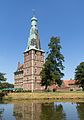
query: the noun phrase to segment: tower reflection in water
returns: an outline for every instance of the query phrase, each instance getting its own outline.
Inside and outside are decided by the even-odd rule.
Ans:
[[[37,103],[32,103],[34,102],[30,103],[26,103],[16,104],[14,106],[14,110],[13,115],[15,116],[16,120],[40,120],[41,108],[41,104]]]
[[[52,103],[49,101],[17,101],[19,102],[15,102],[11,104],[9,103],[5,104],[7,103],[1,103],[0,106],[0,120],[84,120],[84,102],[76,102],[78,103],[72,102],[74,103],[70,102],[52,102]]]
[[[16,104],[14,105],[14,109],[13,116],[15,116],[16,120],[46,120],[44,119],[49,120],[56,119],[56,118],[60,120],[63,120],[63,117],[65,120],[65,114],[63,110],[63,106],[61,104],[57,105],[55,104],[54,106],[54,103],[37,103],[34,102],[30,103],[26,103]]]

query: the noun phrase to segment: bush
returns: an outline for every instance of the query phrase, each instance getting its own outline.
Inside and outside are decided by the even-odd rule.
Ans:
[[[70,91],[73,91],[73,89],[70,89]]]
[[[26,93],[27,92],[31,92],[31,90],[23,90],[22,92]]]
[[[18,88],[14,91],[17,92],[22,92],[24,90],[22,88]]]
[[[52,89],[51,91],[48,87],[48,89],[43,92],[52,92]]]

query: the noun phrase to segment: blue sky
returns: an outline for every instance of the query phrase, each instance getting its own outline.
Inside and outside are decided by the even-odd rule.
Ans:
[[[41,45],[42,48],[46,53],[48,49],[48,44],[50,40],[51,36],[60,36],[62,49],[61,51],[65,58],[65,60],[64,64],[65,68],[64,72],[65,76],[64,75],[63,79],[70,79],[70,78],[74,79],[74,74],[76,66],[79,65],[80,62],[84,61],[84,0],[35,0],[0,0],[0,72],[5,72],[8,80],[6,81],[13,83],[14,81],[13,74],[15,70],[16,72],[18,60],[19,61],[23,64],[23,53],[26,48],[27,44],[27,40],[29,35],[30,25],[31,24],[30,20],[33,14],[31,9],[35,9],[35,13],[38,20],[38,27],[40,35]]]

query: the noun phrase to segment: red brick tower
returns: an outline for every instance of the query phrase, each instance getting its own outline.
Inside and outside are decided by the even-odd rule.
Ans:
[[[39,35],[37,25],[37,19],[34,17],[32,17],[31,22],[31,26],[30,33],[28,41],[28,44],[26,49],[24,53],[24,57],[23,72],[23,89],[26,90],[31,90],[33,92],[35,90],[41,90],[42,88],[40,84],[41,79],[40,77],[40,73],[44,63],[44,51],[41,49]]]

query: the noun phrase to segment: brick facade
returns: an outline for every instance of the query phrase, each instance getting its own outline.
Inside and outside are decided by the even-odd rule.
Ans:
[[[43,88],[42,86],[41,88],[40,81],[41,83],[40,73],[44,63],[44,51],[41,49],[39,36],[37,26],[37,19],[34,17],[32,17],[31,22],[30,37],[29,35],[28,43],[27,47],[24,53],[24,63],[22,64],[19,63],[16,72],[14,72],[15,86],[14,84],[15,88],[22,88],[24,90],[31,90],[33,92],[35,90],[42,90]]]
[[[41,70],[43,66],[44,62],[44,52],[33,49],[24,53],[24,67],[23,68],[24,72],[24,76],[23,74],[24,78],[23,85],[23,89],[26,90],[29,88],[31,91],[32,89],[35,90],[41,89],[40,82],[41,82],[40,73]]]
[[[42,88],[40,84],[41,81],[40,74],[42,68],[44,63],[44,52],[42,51],[40,51],[32,49],[32,50],[25,52],[24,53],[24,64],[19,66],[18,66],[17,70],[14,74],[15,84],[15,88],[23,88],[23,90],[41,90]]]
[[[14,72],[14,78],[15,82],[14,87],[17,88],[23,88],[23,65],[19,63],[18,62],[18,67],[16,72]]]

